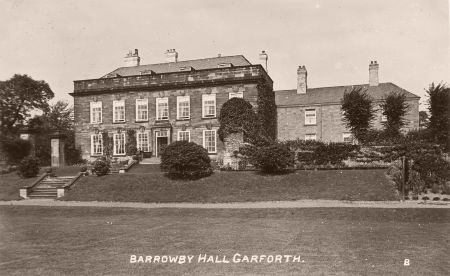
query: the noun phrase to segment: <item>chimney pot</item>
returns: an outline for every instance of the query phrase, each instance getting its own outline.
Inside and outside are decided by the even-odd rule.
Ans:
[[[135,49],[134,54],[133,54],[132,50],[129,50],[128,54],[125,56],[124,61],[124,66],[126,67],[139,66],[140,64],[140,58],[138,54],[138,49]]]
[[[178,60],[178,54],[175,49],[168,49],[165,54],[166,60],[166,62],[177,62]]]
[[[297,94],[306,94],[307,90],[307,73],[306,66],[304,65],[300,66],[299,66],[297,70],[297,80],[298,78],[297,85]]]
[[[372,61],[369,66],[369,86],[378,86],[379,84],[379,63],[378,65],[377,61]]]

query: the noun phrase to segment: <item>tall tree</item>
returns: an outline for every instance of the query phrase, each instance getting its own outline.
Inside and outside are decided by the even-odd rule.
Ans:
[[[17,124],[23,123],[26,118],[30,116],[30,110],[37,109],[45,111],[48,109],[48,101],[54,97],[54,94],[47,83],[43,80],[37,81],[26,75],[15,74],[13,77],[8,80],[0,82],[0,125],[3,131],[10,129]]]
[[[422,129],[427,128],[429,123],[429,117],[427,112],[425,111],[419,111],[419,128]]]
[[[384,100],[381,106],[383,115],[386,116],[386,121],[382,123],[385,129],[385,131],[388,137],[399,137],[401,133],[401,128],[406,124],[405,116],[409,108],[409,106],[406,101],[406,95],[403,93],[391,92]]]
[[[426,91],[429,97],[428,101],[429,105],[430,120],[429,125],[429,129],[435,141],[444,146],[448,149],[450,142],[449,134],[450,128],[450,88],[445,84],[439,83],[441,84],[435,85],[433,82]]]
[[[362,87],[355,87],[349,92],[345,92],[343,97],[341,101],[341,108],[343,112],[344,118],[344,122],[351,131],[354,136],[358,141],[363,142],[365,141],[367,134],[371,127],[371,122],[375,117],[375,110],[372,104],[372,99],[366,92]]]

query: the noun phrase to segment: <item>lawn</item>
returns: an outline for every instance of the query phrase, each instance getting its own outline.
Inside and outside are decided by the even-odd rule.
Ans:
[[[155,202],[226,202],[269,201],[311,199],[362,200],[397,200],[393,185],[387,178],[383,170],[348,170],[344,171],[332,170],[329,171],[297,171],[291,174],[279,175],[263,175],[257,172],[217,172],[209,177],[193,181],[171,180],[160,173],[142,174],[134,174],[130,173],[98,177],[94,176],[83,177],[79,182],[78,181],[62,200],[89,201]]]
[[[448,258],[450,219],[450,209],[391,209],[345,208],[223,210],[165,209],[131,209],[109,208],[0,206],[0,270],[3,275],[209,275],[241,275],[245,274],[290,275],[448,275],[450,269]],[[299,254],[304,263],[241,263],[217,264],[196,262],[199,254],[226,256],[230,261],[236,252],[242,255]],[[189,264],[172,264],[130,263],[130,255],[194,255],[194,261]],[[409,259],[410,265],[404,266],[405,259]]]
[[[32,184],[39,176],[45,172],[45,170],[43,167],[37,177],[29,178],[22,178],[17,175],[17,171],[12,172],[7,174],[0,175],[0,200],[16,200],[20,199],[19,194],[19,189],[24,186]],[[67,167],[53,168],[57,176],[69,176],[76,175],[79,171],[80,167],[65,166]]]

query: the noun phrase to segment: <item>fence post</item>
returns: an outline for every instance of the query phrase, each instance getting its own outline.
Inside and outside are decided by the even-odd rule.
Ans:
[[[405,197],[405,187],[407,179],[407,160],[405,156],[402,156],[402,179],[401,196],[401,201],[404,201]]]

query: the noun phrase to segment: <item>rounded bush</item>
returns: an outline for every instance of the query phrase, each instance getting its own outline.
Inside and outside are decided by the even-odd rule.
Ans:
[[[251,157],[251,163],[257,168],[261,169],[262,172],[269,173],[276,173],[285,172],[288,168],[293,167],[294,163],[294,153],[286,146],[278,143],[270,145],[261,147],[255,150]]]
[[[97,159],[93,164],[93,173],[94,173],[98,176],[102,176],[107,174],[109,172],[110,168],[109,163],[106,161],[99,159]]]
[[[84,172],[83,173],[87,171],[87,166],[84,165],[80,167],[80,172]]]
[[[18,170],[18,174],[22,177],[28,178],[37,176],[39,172],[40,168],[40,162],[38,158],[32,157],[31,156],[23,159],[20,163]]]
[[[165,148],[161,155],[161,170],[168,173],[170,177],[185,179],[195,179],[207,176],[212,173],[211,160],[208,155],[207,151],[203,147],[192,142],[182,141],[176,141]]]

